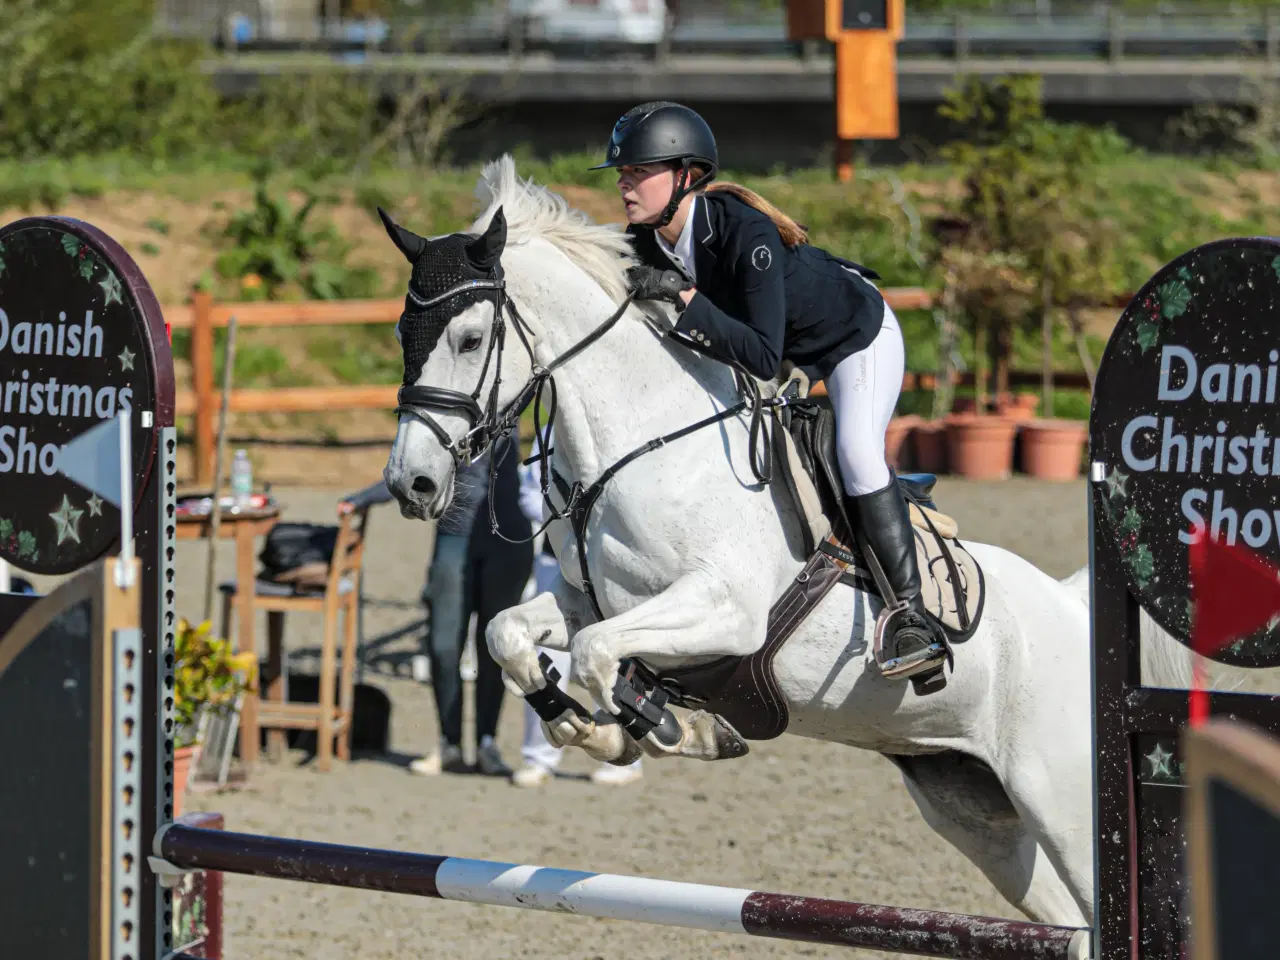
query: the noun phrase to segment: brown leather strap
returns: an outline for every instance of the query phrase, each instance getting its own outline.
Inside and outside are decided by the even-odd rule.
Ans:
[[[773,662],[780,649],[809,614],[843,576],[846,566],[823,552],[816,552],[771,609],[765,642],[759,651],[741,660],[722,688],[710,700],[706,708],[724,717],[746,740],[764,740],[776,738],[786,731],[789,721],[789,709],[774,677]]]

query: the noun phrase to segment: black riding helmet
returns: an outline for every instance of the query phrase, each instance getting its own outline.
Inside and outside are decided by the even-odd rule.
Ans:
[[[653,101],[633,107],[617,121],[610,138],[605,162],[589,169],[596,170],[643,164],[680,161],[681,169],[672,197],[658,224],[649,226],[664,226],[670,222],[684,197],[715,178],[718,171],[718,154],[715,139],[709,126],[701,116],[688,107],[669,101]],[[690,182],[690,167],[695,164],[708,167],[705,174]]]

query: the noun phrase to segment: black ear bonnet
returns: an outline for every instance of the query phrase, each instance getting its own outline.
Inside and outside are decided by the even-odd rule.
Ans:
[[[480,302],[494,302],[498,291],[491,289],[469,290],[436,302],[442,295],[469,281],[502,279],[500,259],[506,236],[506,225],[501,208],[496,212],[484,234],[454,234],[435,240],[428,240],[400,227],[379,209],[389,235],[413,267],[399,328],[405,366],[403,384],[415,384],[427,359],[436,347],[449,322],[462,312]]]

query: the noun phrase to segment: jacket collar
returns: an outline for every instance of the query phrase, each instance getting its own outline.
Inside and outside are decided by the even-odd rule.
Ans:
[[[709,194],[703,193],[697,197],[692,214],[693,220],[694,238],[698,245],[704,247],[708,246],[717,235],[718,209],[713,212],[714,203]]]
[[[722,211],[718,199],[711,194],[704,193],[699,196],[692,213],[694,220],[694,249],[695,271],[698,277],[705,282],[714,272],[714,263],[717,258],[717,250],[713,244],[722,232],[721,225]]]

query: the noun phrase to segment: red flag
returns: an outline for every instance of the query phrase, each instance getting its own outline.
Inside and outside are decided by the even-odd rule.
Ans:
[[[1201,526],[1189,552],[1191,593],[1195,603],[1191,645],[1196,652],[1206,657],[1241,638],[1251,635],[1280,614],[1280,570],[1246,547],[1229,545],[1210,538]],[[1198,662],[1191,698],[1191,724],[1196,727],[1208,717],[1208,697],[1203,688],[1202,666]]]

